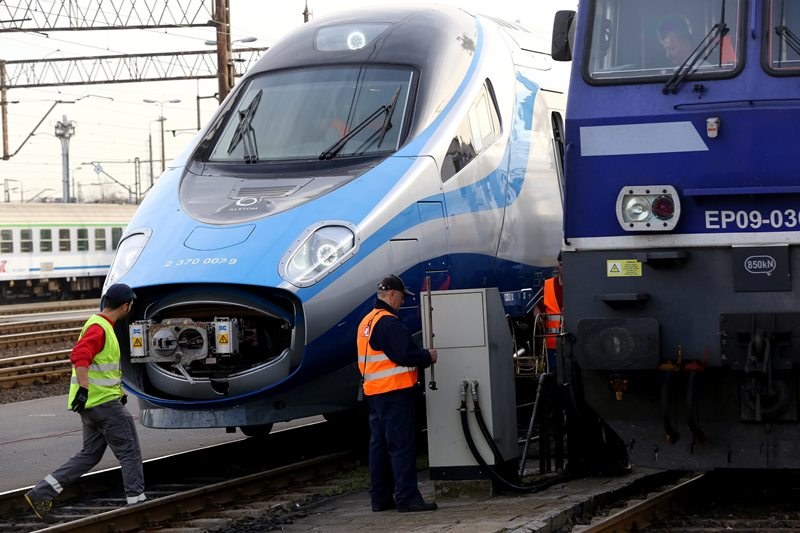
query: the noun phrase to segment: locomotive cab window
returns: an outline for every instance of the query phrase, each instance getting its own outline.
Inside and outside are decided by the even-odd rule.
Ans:
[[[600,0],[595,3],[591,15],[591,37],[587,41],[587,58],[583,76],[591,83],[657,82],[668,78],[677,72],[685,72],[686,79],[713,79],[733,76],[741,67],[745,9],[745,0],[682,0],[667,2],[660,0]]]
[[[446,181],[459,172],[487,147],[499,137],[501,129],[499,116],[493,94],[490,81],[486,80],[483,89],[473,103],[466,117],[459,127],[451,142],[443,161],[441,171],[442,181]]]
[[[303,159],[327,159],[392,152],[398,149],[407,118],[407,113],[415,76],[411,69],[399,67],[342,66],[331,68],[319,68],[267,73],[251,80],[210,153],[209,161],[257,163],[264,161]]]
[[[13,232],[9,229],[0,230],[0,253],[7,253],[9,254],[14,252]]]
[[[763,51],[763,61],[766,69],[774,74],[796,75],[800,73],[800,3],[795,1],[777,0],[767,2],[764,20],[764,35],[768,36]]]

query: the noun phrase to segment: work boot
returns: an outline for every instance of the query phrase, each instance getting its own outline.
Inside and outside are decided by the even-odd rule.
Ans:
[[[433,502],[427,502],[423,501],[420,503],[411,505],[403,507],[398,506],[398,512],[415,512],[434,511],[438,509],[437,503]]]
[[[47,523],[52,523],[56,522],[56,518],[51,513],[52,503],[52,499],[39,499],[31,489],[24,495],[25,499],[32,509],[38,518]]]

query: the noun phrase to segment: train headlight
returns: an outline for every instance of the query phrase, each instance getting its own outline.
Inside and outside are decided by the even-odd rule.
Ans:
[[[279,269],[281,276],[294,285],[301,287],[310,286],[326,276],[354,254],[357,249],[357,242],[355,229],[351,224],[344,222],[327,222],[307,229],[304,233],[287,252],[281,261]]]
[[[104,285],[104,289],[116,282],[130,270],[140,255],[149,238],[149,232],[145,233],[135,233],[127,237],[119,243],[116,254],[110,268]]]
[[[322,51],[356,51],[362,49],[371,43],[389,27],[389,24],[381,23],[362,23],[360,24],[342,24],[322,27],[317,32],[315,36],[315,49]]]
[[[669,231],[674,229],[680,217],[680,203],[676,188],[666,185],[655,185],[653,186],[626,186],[619,193],[616,204],[616,216],[622,228],[627,231]]]

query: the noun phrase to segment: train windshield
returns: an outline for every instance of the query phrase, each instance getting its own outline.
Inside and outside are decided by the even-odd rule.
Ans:
[[[317,68],[269,73],[252,79],[211,152],[210,161],[249,162],[301,159],[326,159],[397,151],[401,139],[414,73],[410,68],[398,68],[366,66],[342,66],[331,68]]]
[[[738,68],[743,56],[741,48],[745,0],[680,0],[666,2],[662,0],[598,0],[594,5],[591,23],[591,35],[588,45],[585,76],[591,83],[635,83],[660,81],[671,76],[677,71],[687,71],[684,75],[690,79],[729,77]]]
[[[772,71],[790,74],[800,74],[800,1],[772,0],[769,4],[768,19],[764,22],[767,26],[766,33],[771,34],[768,44],[767,57],[767,68]]]

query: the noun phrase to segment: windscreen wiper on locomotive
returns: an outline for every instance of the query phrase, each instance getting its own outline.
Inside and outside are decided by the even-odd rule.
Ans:
[[[725,1],[722,1],[719,22],[715,24],[698,45],[680,66],[673,74],[662,89],[663,94],[676,94],[682,81],[698,67],[703,60],[704,62],[718,44],[720,51],[719,66],[722,62],[722,39],[728,33],[729,29],[725,22]]]
[[[252,126],[252,121],[261,99],[263,89],[259,89],[249,105],[243,110],[238,110],[239,118],[239,122],[226,152],[230,155],[240,142],[243,142],[243,158],[245,163],[256,163],[258,160],[256,137],[255,131]]]
[[[774,28],[775,33],[781,37],[781,43],[784,43],[790,47],[796,54],[800,55],[800,38],[787,26],[781,25]],[[784,55],[779,52],[778,57],[780,58]]]
[[[723,37],[728,33],[729,28],[723,21],[714,25],[708,33],[695,48],[667,81],[662,89],[663,94],[675,94],[686,77],[695,71],[699,65],[709,57],[714,48],[720,44]]]
[[[395,92],[389,104],[387,105],[382,105],[374,112],[355,126],[347,133],[326,149],[321,152],[319,156],[319,160],[326,160],[333,159],[344,147],[352,138],[363,130],[383,113],[386,114],[382,127],[376,134],[380,133],[380,139],[378,146],[382,142],[386,132],[392,127],[391,123],[391,119],[400,91],[399,87]],[[367,141],[370,145],[372,137]]]

